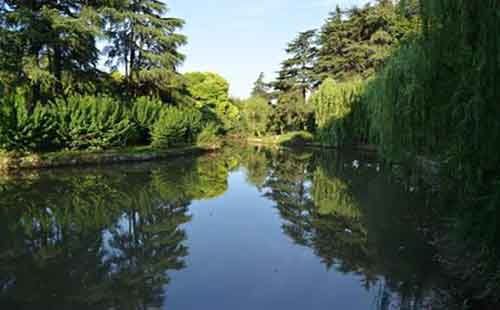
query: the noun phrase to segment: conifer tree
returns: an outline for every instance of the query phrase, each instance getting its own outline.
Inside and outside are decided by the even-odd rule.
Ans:
[[[176,32],[184,26],[184,20],[166,16],[169,11],[168,7],[163,1],[155,0],[117,0],[118,4],[106,10],[107,23],[106,28],[106,33],[110,40],[111,44],[105,48],[109,59],[107,64],[115,69],[120,66],[124,68],[126,80],[130,86],[134,85],[135,90],[131,91],[132,95],[145,94],[161,95],[166,93],[171,96],[172,88],[179,87],[180,76],[176,73],[177,67],[184,61],[184,55],[179,52],[179,47],[185,44],[187,40],[185,36]]]
[[[308,30],[310,31],[301,32],[292,42],[288,44],[286,51],[289,56],[289,58],[284,61],[277,80],[274,85],[275,88],[283,92],[286,92],[294,90],[300,90],[305,101],[307,91],[312,89],[315,84],[315,80],[314,69],[318,50],[316,44],[316,30]]]
[[[380,0],[374,5],[368,5],[362,8],[356,8],[342,12],[338,6],[331,14],[322,28],[319,35],[320,47],[317,65],[315,69],[318,80],[322,81],[329,77],[339,80],[347,80],[353,78],[365,78],[371,76],[383,63],[404,36],[410,32],[412,28],[416,28],[416,24],[411,20],[405,17],[406,13],[402,15],[397,12],[401,9],[388,0]],[[411,6],[404,4],[405,12],[412,13],[413,1]]]
[[[2,66],[2,71],[9,72],[15,76],[14,80],[31,86],[33,100],[43,99],[41,95],[63,95],[65,75],[77,76],[81,79],[92,76],[96,73],[96,66],[98,59],[98,50],[96,46],[96,39],[100,29],[99,17],[96,10],[101,6],[103,2],[85,1],[58,1],[52,0],[34,1],[22,0],[24,1],[7,0],[0,2],[0,41],[5,44],[6,49],[2,49],[1,55],[14,60],[10,65]]]
[[[264,81],[265,77],[264,73],[262,71],[254,84],[254,86],[251,95],[253,97],[261,97],[266,99],[270,99],[270,92],[269,85]]]

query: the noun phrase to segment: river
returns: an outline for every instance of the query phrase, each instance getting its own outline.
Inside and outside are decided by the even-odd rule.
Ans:
[[[434,262],[434,250],[427,240],[423,225],[428,215],[422,213],[423,200],[417,188],[405,185],[404,180],[366,154],[313,150],[270,149],[255,147],[234,147],[201,157],[181,158],[165,162],[105,166],[97,168],[70,168],[25,173],[22,177],[0,177],[0,309],[249,309],[361,309],[431,309],[441,283],[440,270]]]

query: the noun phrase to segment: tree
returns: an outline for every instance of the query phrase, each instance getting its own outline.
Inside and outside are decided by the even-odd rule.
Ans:
[[[263,98],[270,99],[270,92],[269,85],[264,81],[265,77],[264,73],[262,71],[254,84],[254,86],[251,95],[253,97],[261,97]]]
[[[352,126],[361,127],[362,122],[367,117],[352,117],[356,115],[361,114],[359,110],[361,89],[362,91],[361,83],[353,81],[353,82],[336,83],[333,79],[329,78],[324,81],[316,92],[310,97],[310,103],[314,109],[316,132],[317,139],[323,143],[330,145],[340,146],[346,143],[349,138],[353,139],[358,138],[352,130]]]
[[[36,101],[52,95],[64,95],[64,86],[65,75],[72,76],[77,76],[81,79],[94,79],[99,52],[96,46],[96,38],[99,33],[100,20],[96,11],[100,6],[100,2],[84,1],[57,1],[53,0],[35,1],[23,1],[5,0],[0,3],[0,40],[2,44],[1,53],[10,64],[1,63],[4,76],[9,76],[8,82],[12,82],[16,85],[29,85],[31,89],[31,97]]]
[[[318,49],[316,45],[316,30],[301,32],[292,42],[288,44],[286,51],[289,56],[283,63],[277,79],[272,85],[277,91],[278,102],[275,108],[274,115],[275,126],[281,134],[286,130],[300,130],[307,127],[307,119],[310,114],[306,99],[307,93],[313,89],[316,83],[315,79],[314,70],[316,59]]]
[[[269,123],[269,119],[271,112],[271,107],[266,99],[261,97],[251,97],[243,104],[242,113],[243,120],[245,124],[245,128],[250,135],[259,137],[264,135],[266,133]]]
[[[230,130],[234,128],[235,124],[239,119],[239,111],[236,105],[232,103],[229,97],[229,83],[221,76],[215,73],[207,72],[191,72],[184,75],[187,85],[187,89],[191,97],[195,100],[197,108],[201,109],[205,113],[206,117],[213,118],[208,120],[221,122],[226,130]]]
[[[399,9],[393,5],[391,1],[380,0],[374,5],[368,5],[362,8],[355,8],[348,11],[341,11],[339,7],[331,13],[328,19],[321,29],[319,36],[320,45],[318,59],[315,69],[318,80],[322,81],[329,77],[339,80],[347,80],[351,78],[366,78],[372,75],[384,62],[402,38],[418,27],[416,22],[398,13]]]
[[[126,80],[129,86],[129,90],[132,95],[164,95],[170,100],[173,96],[172,92],[177,88],[181,87],[180,78],[176,71],[178,66],[184,61],[185,56],[179,52],[178,48],[188,42],[185,36],[176,32],[184,26],[184,20],[166,16],[169,10],[164,2],[157,0],[118,0],[117,4],[105,10],[106,20],[106,28],[105,32],[111,43],[105,50],[109,58],[107,64],[115,69],[119,66],[123,66]]]
[[[310,124],[312,113],[312,106],[306,102],[302,92],[300,89],[294,89],[278,94],[278,101],[275,106],[273,115],[274,119],[274,126],[281,135],[286,131],[307,130]]]
[[[315,42],[316,34],[316,30],[308,30],[310,31],[301,32],[292,42],[288,44],[286,51],[289,56],[283,63],[276,82],[274,84],[275,88],[283,92],[291,91],[296,89],[300,90],[304,99],[305,99],[307,92],[313,88],[315,84],[314,67],[318,50]]]

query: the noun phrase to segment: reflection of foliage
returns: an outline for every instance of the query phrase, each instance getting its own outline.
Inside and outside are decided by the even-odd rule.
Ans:
[[[169,200],[181,198],[185,200],[198,200],[214,198],[220,196],[226,192],[228,187],[227,180],[229,169],[228,163],[225,157],[213,156],[211,157],[205,157],[189,159],[184,160],[180,166],[178,162],[163,169],[156,169],[153,173],[153,181],[161,196]]]
[[[168,271],[184,268],[183,258],[189,250],[183,245],[186,235],[180,226],[190,220],[187,207],[191,199],[202,199],[218,196],[226,190],[228,171],[231,166],[225,158],[202,157],[197,159],[176,161],[152,172],[148,164],[128,166],[126,170],[65,170],[40,173],[29,180],[19,182],[15,179],[0,182],[0,287],[0,308],[81,309],[136,309],[159,308],[163,304],[164,290],[169,281]]]
[[[412,304],[419,308],[427,295],[431,279],[427,278],[433,273],[432,253],[417,233],[415,223],[409,224],[401,219],[410,216],[401,204],[408,203],[409,197],[403,190],[392,184],[374,168],[352,167],[352,160],[348,162],[339,157],[331,156],[331,153],[316,152],[311,156],[284,155],[279,153],[273,157],[269,177],[265,184],[268,197],[276,202],[280,214],[284,221],[283,230],[298,244],[310,247],[328,268],[334,267],[338,272],[359,274],[367,289],[379,289],[381,293],[377,302],[380,309],[396,303],[400,304],[401,309]]]
[[[247,182],[259,188],[261,188],[265,182],[268,174],[268,160],[266,156],[266,152],[261,149],[257,147],[249,147],[242,151],[242,164],[246,171]]]
[[[185,232],[179,229],[179,225],[187,222],[191,219],[186,215],[187,207],[182,204],[163,203],[158,207],[151,210],[150,205],[145,205],[146,210],[141,210],[141,205],[136,205],[126,211],[127,215],[120,225],[110,231],[112,236],[109,244],[113,249],[108,260],[114,267],[109,281],[113,294],[113,303],[119,308],[142,309],[146,306],[161,308],[163,301],[163,290],[169,279],[166,270],[178,270],[183,268],[184,264],[181,258],[187,255],[187,248],[181,244],[185,238]]]
[[[314,201],[318,209],[319,214],[324,215],[333,214],[337,214],[343,217],[355,219],[360,217],[360,212],[359,208],[348,191],[348,185],[338,178],[328,178],[325,173],[321,168],[318,168],[314,174],[312,194]]]

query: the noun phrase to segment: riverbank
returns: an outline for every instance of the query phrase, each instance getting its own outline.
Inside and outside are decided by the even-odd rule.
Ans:
[[[175,157],[199,155],[217,150],[221,146],[202,145],[204,146],[188,146],[162,150],[154,148],[150,146],[142,146],[114,149],[103,151],[65,151],[49,153],[33,154],[26,154],[6,153],[0,154],[0,173],[9,173],[21,170],[40,169],[56,168],[60,167],[98,165],[131,162],[139,162],[161,160]]]
[[[302,131],[298,131],[296,132],[292,132],[281,135],[277,135],[260,137],[253,137],[247,138],[247,143],[252,144],[271,146],[304,147],[310,147],[330,149],[338,149],[338,147],[333,145],[321,143],[316,141],[313,136],[310,132]],[[377,152],[377,148],[373,145],[361,144],[357,144],[346,147],[353,149],[362,151],[373,152]]]

